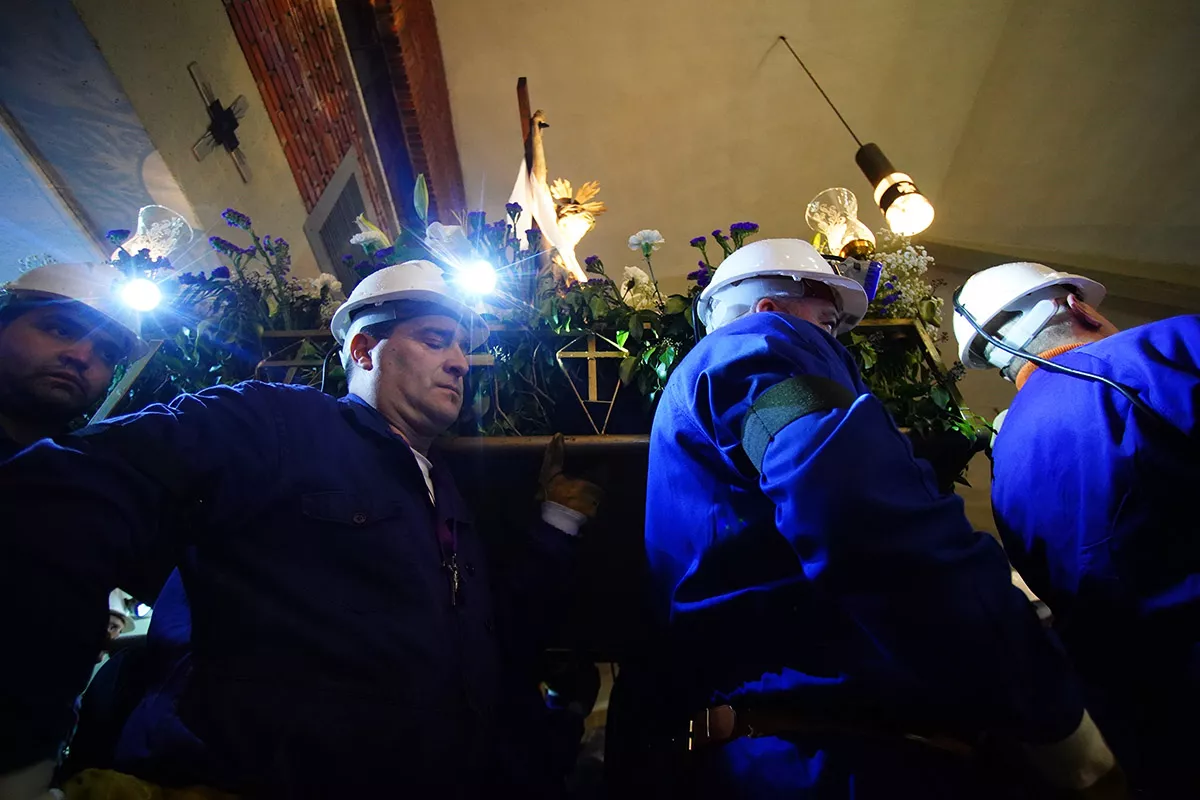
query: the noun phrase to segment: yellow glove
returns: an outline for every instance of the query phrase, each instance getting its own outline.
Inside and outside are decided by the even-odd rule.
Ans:
[[[603,496],[603,491],[598,485],[582,479],[568,476],[563,473],[565,443],[563,434],[555,434],[547,448],[541,468],[539,481],[540,485],[539,499],[556,503],[583,514],[590,519],[594,518]]]

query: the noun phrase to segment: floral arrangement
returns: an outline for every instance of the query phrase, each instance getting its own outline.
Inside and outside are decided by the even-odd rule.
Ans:
[[[930,281],[925,276],[934,261],[923,246],[913,244],[910,239],[896,235],[885,229],[876,233],[877,249],[872,258],[882,264],[883,270],[879,291],[868,310],[868,318],[905,318],[918,319],[928,326],[936,328],[941,326],[943,300],[934,294],[943,282],[939,280]]]
[[[212,269],[210,273],[175,272],[166,257],[152,258],[147,249],[131,255],[119,245],[129,239],[129,230],[111,230],[107,238],[119,246],[113,263],[127,274],[145,276],[157,281],[167,300],[163,306],[142,318],[143,337],[164,342],[124,401],[120,411],[129,412],[153,402],[166,402],[178,394],[251,378],[263,356],[262,335],[267,330],[318,329],[325,326],[343,297],[340,281],[328,274],[302,281],[290,275],[290,246],[285,239],[257,235],[248,216],[230,208],[221,214],[228,227],[248,233],[251,244],[243,247],[217,235],[209,238],[209,246],[229,263]]]
[[[214,285],[224,304],[234,303],[245,318],[253,320],[260,329],[287,330],[317,328],[327,325],[338,305],[344,298],[340,281],[328,273],[303,282],[289,275],[291,263],[290,244],[284,239],[257,235],[249,217],[234,209],[227,209],[222,215],[228,226],[248,233],[251,240],[250,246],[241,247],[221,237],[213,236],[209,238],[210,247],[227,259],[230,264],[213,270],[211,276],[186,274],[180,276],[181,283],[196,285],[227,281],[225,285]]]

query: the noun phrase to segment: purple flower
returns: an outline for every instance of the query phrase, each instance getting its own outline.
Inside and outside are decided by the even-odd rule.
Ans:
[[[707,238],[704,236],[699,236],[690,240],[689,245],[696,248],[704,248],[707,242]]]
[[[231,277],[230,269],[226,266],[220,266],[213,269],[211,273],[211,278],[227,280]]]
[[[107,231],[106,239],[115,246],[119,246],[129,238],[131,234],[130,230],[118,229]]]
[[[586,257],[584,261],[586,267],[590,269],[596,267],[596,265],[601,263],[600,258],[596,255],[591,255]]]
[[[900,293],[894,293],[885,297],[880,301],[882,306],[886,307],[889,306],[895,302],[900,298]]]
[[[712,231],[712,235],[715,239],[719,241],[724,238],[721,229],[717,229]]]
[[[342,259],[342,263],[348,268],[352,268],[354,263],[354,258],[350,255],[344,255]]]
[[[515,202],[505,204],[506,213],[511,217],[516,217],[520,215],[523,210],[520,204]]]
[[[228,208],[221,215],[229,227],[241,228],[248,231],[251,227],[251,219],[246,215],[232,208]]]
[[[224,255],[231,257],[242,254],[242,249],[230,242],[220,237],[213,236],[209,238],[209,243],[213,250]]]
[[[752,222],[739,222],[731,225],[730,228],[730,232],[733,233],[749,234],[756,233],[759,229],[759,224]]]
[[[588,279],[587,283],[590,285],[603,285],[607,283],[609,279],[604,276],[593,276]]]
[[[178,275],[177,278],[178,282],[182,285],[191,285],[199,282],[196,276],[190,272],[185,272]]]
[[[375,251],[374,255],[378,263],[392,264],[391,260],[395,254],[395,247],[386,247]]]
[[[245,248],[240,251],[243,255],[250,256],[254,256],[257,252],[257,248],[252,245],[246,248]]]
[[[702,267],[688,274],[689,280],[695,281],[700,288],[705,288],[710,284],[712,275],[708,267],[701,262]]]

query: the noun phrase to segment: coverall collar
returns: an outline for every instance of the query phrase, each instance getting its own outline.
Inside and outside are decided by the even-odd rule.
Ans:
[[[425,480],[420,474],[415,455],[412,455],[411,448],[402,436],[393,431],[390,424],[382,414],[362,398],[354,394],[349,394],[338,401],[355,425],[385,439],[403,444],[411,459],[411,468],[415,476],[420,476],[421,483]],[[432,478],[440,517],[471,523],[472,517],[454,483],[436,456],[431,451],[429,457],[433,464]]]
[[[1065,353],[1086,345],[1082,342],[1058,346],[1037,354],[1038,357],[1049,360],[1057,357]],[[1019,370],[1014,380],[1015,387],[1019,392],[1031,375],[1038,369],[1038,365],[1032,362],[1028,362]]]

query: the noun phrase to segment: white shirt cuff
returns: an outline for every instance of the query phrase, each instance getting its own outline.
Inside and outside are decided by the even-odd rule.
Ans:
[[[568,507],[554,502],[546,501],[542,503],[542,517],[543,521],[570,536],[578,536],[580,528],[587,520],[586,515]]]

